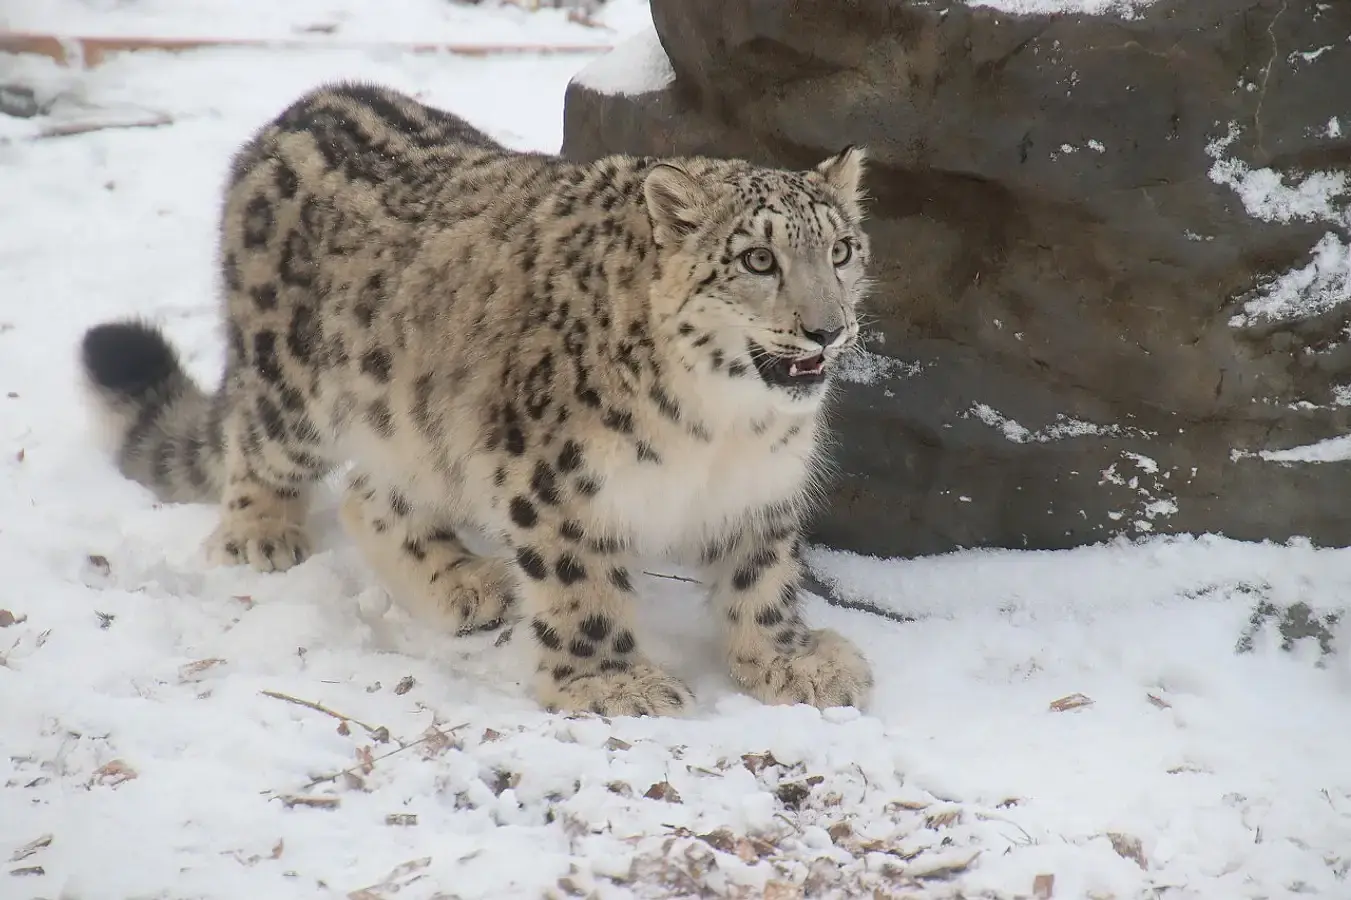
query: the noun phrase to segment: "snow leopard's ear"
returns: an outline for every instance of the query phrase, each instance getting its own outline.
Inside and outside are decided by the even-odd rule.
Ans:
[[[861,183],[866,161],[866,149],[851,144],[835,155],[823,161],[816,166],[816,170],[834,190],[838,192],[842,198],[857,205],[863,200],[863,192]]]
[[[694,178],[682,168],[668,163],[660,163],[653,167],[644,180],[643,190],[656,241],[659,245],[680,242],[697,228],[704,208],[710,198]]]

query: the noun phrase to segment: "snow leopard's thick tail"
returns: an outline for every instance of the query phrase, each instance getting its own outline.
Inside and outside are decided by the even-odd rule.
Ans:
[[[223,481],[222,396],[213,397],[204,392],[183,369],[177,354],[158,328],[140,321],[122,321],[97,325],[86,332],[82,344],[82,367],[101,424],[110,435],[119,469],[127,477],[153,490],[161,500],[173,502],[207,501],[219,498]]]

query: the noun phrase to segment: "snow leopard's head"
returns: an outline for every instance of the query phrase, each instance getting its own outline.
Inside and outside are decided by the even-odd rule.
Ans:
[[[645,175],[644,196],[663,273],[659,286],[662,303],[686,352],[681,355],[705,361],[710,374],[759,380],[775,405],[812,406],[823,396],[836,359],[859,340],[858,306],[868,290],[869,241],[861,226],[863,217],[861,182],[865,153],[852,146],[807,171],[769,169],[741,162],[694,159],[658,163]]]

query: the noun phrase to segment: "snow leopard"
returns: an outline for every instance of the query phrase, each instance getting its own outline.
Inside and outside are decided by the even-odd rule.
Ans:
[[[282,571],[307,559],[309,502],[329,472],[348,469],[338,517],[379,580],[410,614],[460,635],[513,623],[531,642],[534,698],[547,709],[617,715],[680,715],[693,710],[693,691],[645,654],[635,621],[635,566],[656,558],[699,568],[734,684],[763,703],[864,707],[874,684],[870,663],[857,646],[834,630],[809,627],[799,597],[806,518],[821,500],[829,439],[825,412],[840,361],[859,342],[859,308],[868,288],[863,148],[851,146],[805,170],[767,167],[739,159],[613,155],[588,162],[506,148],[461,118],[372,83],[337,83],[311,90],[264,127],[236,152],[226,177],[217,251],[223,300],[224,372],[214,393],[196,384],[158,325],[132,316],[95,325],[81,339],[81,370],[98,419],[112,432],[118,469],[166,502],[217,502],[220,522],[204,543],[211,563]],[[500,551],[472,552],[463,538],[476,531]]]

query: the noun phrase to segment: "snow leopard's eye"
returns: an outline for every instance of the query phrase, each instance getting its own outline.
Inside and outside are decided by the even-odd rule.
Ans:
[[[832,262],[834,266],[841,267],[848,263],[851,259],[853,255],[853,251],[852,244],[846,240],[842,239],[836,241],[832,248]]]
[[[765,275],[773,273],[777,268],[777,263],[773,252],[763,247],[758,247],[745,251],[740,258],[742,265],[750,272],[754,274]]]

